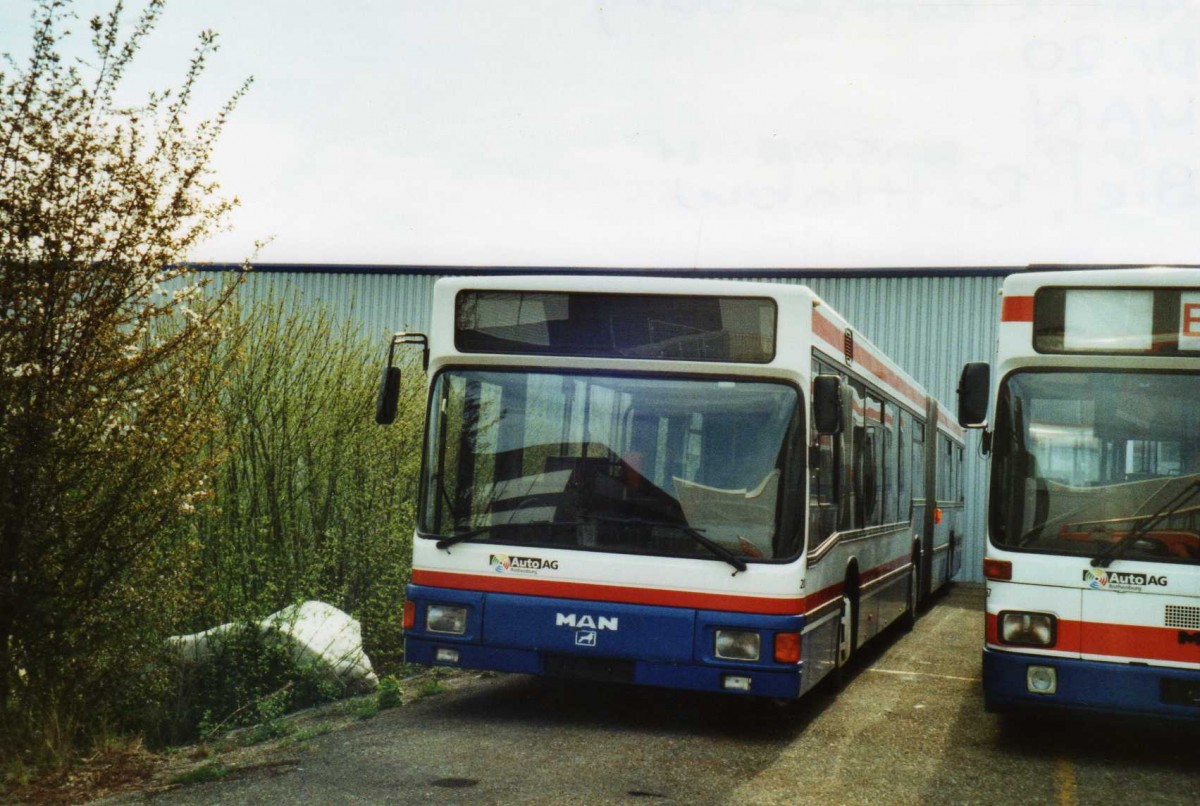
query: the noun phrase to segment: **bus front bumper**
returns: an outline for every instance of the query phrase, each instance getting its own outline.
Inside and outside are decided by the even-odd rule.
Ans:
[[[540,652],[531,649],[445,642],[422,637],[407,636],[405,640],[405,661],[411,663],[559,677],[604,682],[614,682],[702,691],[744,694],[764,697],[790,699],[798,697],[800,692],[800,671],[778,672],[761,669],[721,668],[695,664],[664,663],[658,661],[594,658],[577,655]]]
[[[1153,716],[1200,720],[1200,670],[1193,670],[1035,655],[984,648],[983,656],[983,679],[985,706],[991,712],[1048,708],[1059,708],[1100,713]],[[1038,693],[1030,689],[1048,688],[1052,684],[1053,690]]]

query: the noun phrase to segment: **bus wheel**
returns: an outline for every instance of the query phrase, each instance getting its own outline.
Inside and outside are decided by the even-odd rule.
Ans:
[[[920,586],[920,555],[918,549],[914,549],[909,580],[907,608],[900,618],[901,629],[905,632],[911,631],[915,626],[918,614],[918,602]]]

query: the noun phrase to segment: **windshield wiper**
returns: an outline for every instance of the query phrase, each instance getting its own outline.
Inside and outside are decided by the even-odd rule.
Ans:
[[[1127,549],[1163,520],[1176,512],[1200,490],[1200,479],[1195,479],[1181,490],[1175,497],[1141,521],[1123,537],[1116,542],[1109,545],[1090,562],[1093,567],[1106,568],[1116,559],[1123,555]]]
[[[526,527],[533,528],[546,527],[550,528],[557,527],[573,527],[582,525],[583,521],[551,522],[553,521],[532,522],[507,521],[458,530],[454,534],[441,536],[435,545],[437,549],[446,549],[457,544],[480,536],[495,529],[511,527]]]
[[[454,534],[441,537],[436,544],[436,549],[445,549],[456,544],[469,540],[490,531],[497,526],[502,524],[491,524],[457,531]]]
[[[667,528],[674,529],[691,538],[740,572],[746,571],[748,566],[745,562],[729,550],[702,534],[700,530],[683,523],[675,522],[650,520],[633,517],[619,517],[595,515],[590,515],[594,520],[628,526],[638,526],[650,528]]]

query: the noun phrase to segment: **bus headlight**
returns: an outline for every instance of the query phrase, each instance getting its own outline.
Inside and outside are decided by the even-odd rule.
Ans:
[[[459,635],[465,634],[467,615],[467,609],[461,606],[439,605],[428,605],[426,612],[426,629],[431,632]]]
[[[1055,694],[1057,689],[1056,671],[1053,667],[1043,666],[1028,666],[1027,671],[1027,690],[1032,693],[1039,694]]]
[[[1046,647],[1053,646],[1056,642],[1056,617],[1050,614],[1018,611],[1006,611],[999,614],[999,636],[1002,643],[1017,645]]]
[[[757,661],[760,657],[761,645],[761,638],[757,632],[738,630],[725,630],[719,629],[715,631],[714,652],[717,658],[735,660]]]

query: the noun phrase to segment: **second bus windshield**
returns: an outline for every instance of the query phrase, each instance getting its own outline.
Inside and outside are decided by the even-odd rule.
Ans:
[[[433,392],[420,531],[430,535],[453,535],[479,529],[479,538],[503,543],[709,558],[714,554],[686,531],[695,530],[736,555],[749,559],[791,557],[799,552],[800,529],[778,529],[785,487],[802,477],[802,467],[789,472],[788,463],[799,454],[788,446],[804,444],[798,428],[796,389],[779,383],[561,374],[546,372],[449,370],[438,376]]]
[[[1134,559],[1200,563],[1200,423],[1200,377],[1192,375],[1121,372],[1021,372],[1007,378],[1001,389],[995,427],[990,520],[992,541],[1004,548],[1093,556],[1136,529],[1154,526],[1130,545],[1125,556]],[[1166,516],[1153,524],[1155,515]]]

